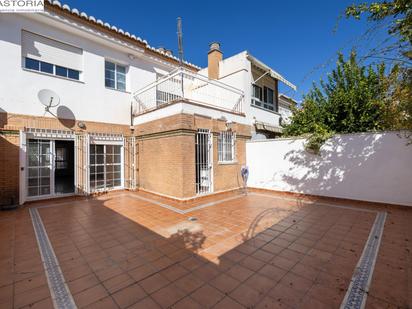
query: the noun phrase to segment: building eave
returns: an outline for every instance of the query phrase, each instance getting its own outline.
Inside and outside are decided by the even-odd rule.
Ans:
[[[179,65],[179,60],[176,56],[168,54],[167,53],[149,45],[147,41],[122,29],[89,15],[84,12],[81,12],[75,8],[71,8],[66,4],[62,4],[58,1],[48,0],[44,2],[46,11],[50,11],[56,14],[59,14],[91,27],[95,28],[105,33],[113,36],[130,44],[130,43],[140,48],[144,49],[145,53],[169,62],[175,65]],[[184,60],[183,66],[188,69],[194,71],[200,70],[200,67]]]

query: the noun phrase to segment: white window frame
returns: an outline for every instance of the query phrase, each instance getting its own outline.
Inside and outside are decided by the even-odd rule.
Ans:
[[[23,57],[22,60],[22,68],[27,71],[33,72],[45,75],[59,78],[72,81],[78,82],[82,82],[82,71],[61,66],[51,63],[40,60],[35,59],[28,57]],[[44,63],[51,65],[53,69],[53,72],[46,72],[41,70],[41,64]],[[38,68],[36,69],[31,68],[27,66],[27,60],[37,61],[38,63]],[[61,67],[67,70],[67,76],[58,75],[56,72],[57,67]],[[78,73],[79,77],[78,79],[74,78],[68,77],[69,69]]]
[[[223,131],[219,133],[218,140],[218,162],[221,163],[231,163],[236,162],[236,133],[235,133],[231,131]]]
[[[124,173],[123,169],[124,165],[124,147],[123,143],[104,141],[95,141],[89,144],[89,162],[88,166],[89,170],[89,179],[88,179],[90,191],[93,192],[98,192],[112,190],[120,189],[124,188]],[[107,186],[108,179],[107,178],[107,166],[120,166],[120,184],[117,186]],[[91,167],[97,168],[99,166],[103,167],[104,182],[104,186],[98,189],[96,185],[92,188],[92,183],[90,179],[91,171]],[[108,163],[107,160],[107,149],[106,151],[108,145],[119,146],[120,148],[120,162],[114,162]],[[91,146],[99,145],[103,146],[103,151],[102,156],[103,154],[104,159],[103,163],[97,163],[97,160],[93,163],[90,162],[90,156],[92,151]],[[93,174],[97,174],[96,172]]]
[[[127,92],[127,73],[128,69],[127,65],[117,63],[113,61],[106,59],[105,58],[104,67],[104,79],[105,87],[109,89],[112,89],[120,91]],[[114,87],[109,87],[111,86],[106,85],[106,63],[110,63],[110,64],[114,65]],[[124,89],[119,89],[118,86],[118,74],[124,74]],[[123,73],[118,72],[118,67],[123,67],[125,72]]]

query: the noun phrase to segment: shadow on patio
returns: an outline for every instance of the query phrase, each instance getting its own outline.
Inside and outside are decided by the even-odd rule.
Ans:
[[[258,306],[263,308],[284,307],[338,307],[342,300],[374,218],[373,214],[350,210],[309,205],[296,206],[295,202],[250,196],[197,211],[198,223],[188,222],[187,217],[150,203],[131,199],[128,193],[115,196],[110,195],[84,201],[62,202],[67,205],[38,209],[43,221],[66,280],[77,305],[83,307],[91,305],[126,308],[131,305],[138,308],[146,308],[152,306],[194,308],[198,307],[237,308]],[[226,241],[224,234],[221,242],[207,245],[210,221],[219,220],[212,215],[219,212],[230,213],[245,228],[237,229],[233,227],[235,242]],[[204,257],[208,249],[218,245],[226,246],[225,252],[219,255],[217,263]],[[241,216],[252,211],[253,216],[245,216],[242,223]]]

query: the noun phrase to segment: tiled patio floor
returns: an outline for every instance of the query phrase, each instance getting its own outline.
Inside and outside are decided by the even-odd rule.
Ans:
[[[239,308],[337,308],[341,305],[376,218],[376,211],[387,211],[387,218],[366,304],[366,308],[412,308],[412,209],[398,207],[366,206],[327,200],[307,200],[283,195],[254,193],[246,195],[226,194],[194,202],[180,204],[145,193],[114,192],[94,199],[85,200],[77,199],[44,202],[30,205],[37,208],[73,299],[79,308]],[[16,211],[0,212],[0,308],[53,308],[51,295],[29,212],[29,206]],[[197,221],[189,221],[188,217],[196,217]]]

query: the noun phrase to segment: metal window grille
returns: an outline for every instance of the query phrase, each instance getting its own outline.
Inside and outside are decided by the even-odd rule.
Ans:
[[[137,159],[138,145],[135,137],[134,136],[130,137],[126,137],[124,141],[124,160],[125,180],[125,184],[124,182],[125,187],[132,190],[136,189],[137,185]]]
[[[229,131],[227,132],[220,132],[218,139],[218,158],[219,162],[231,162],[235,161],[235,141],[236,137],[235,133]]]
[[[89,146],[90,138],[89,134],[76,134],[75,139],[75,179],[76,193],[86,195],[90,193],[89,172],[89,168],[88,164],[90,147]]]
[[[196,194],[203,194],[211,192],[212,186],[211,159],[211,155],[212,141],[211,137],[210,130],[204,129],[198,129],[196,136],[195,151],[196,178]]]

